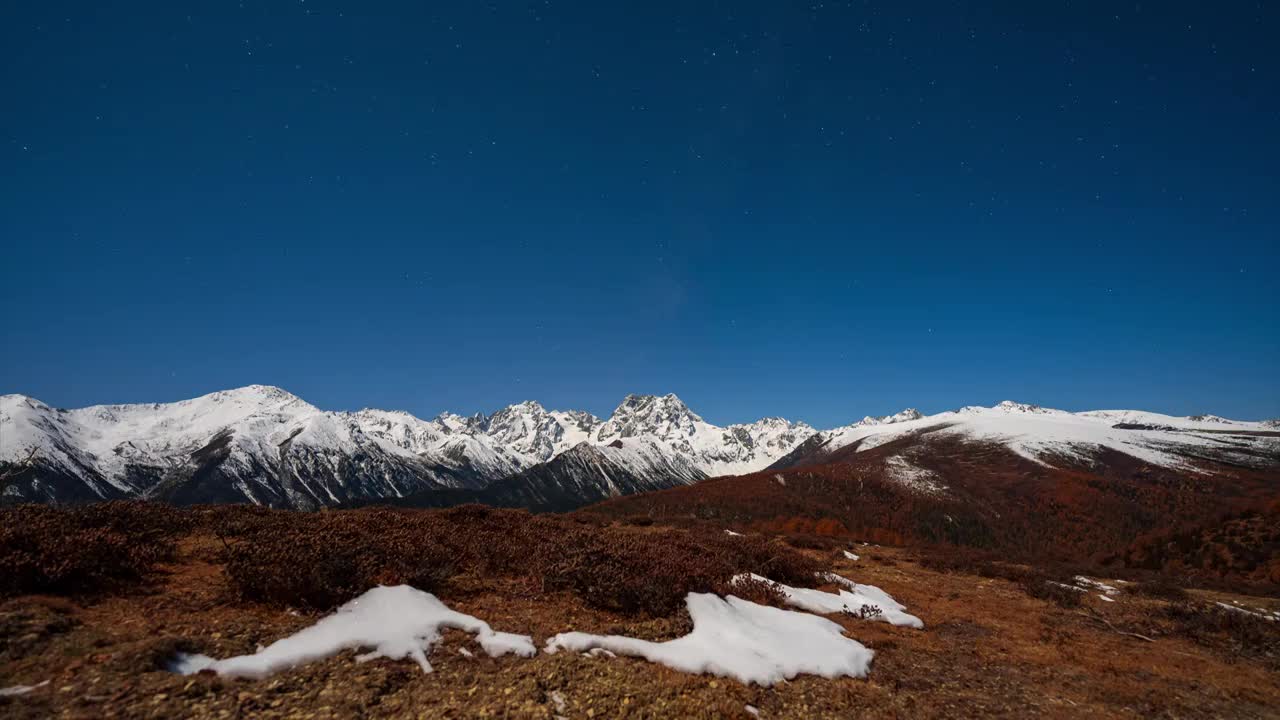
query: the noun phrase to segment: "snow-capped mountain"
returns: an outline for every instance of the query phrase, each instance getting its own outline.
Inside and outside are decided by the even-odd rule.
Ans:
[[[493,483],[481,490],[437,490],[423,492],[392,503],[417,507],[445,507],[472,502],[504,507],[520,507],[538,511],[564,511],[610,498],[694,483],[707,477],[689,458],[672,452],[653,438],[639,437],[604,445],[583,442],[545,462]]]
[[[708,423],[694,413],[674,394],[659,396],[628,395],[609,419],[594,432],[593,439],[599,443],[642,437],[655,439],[678,454],[691,459],[693,465],[709,476],[743,474],[764,468],[817,431],[802,422],[792,422],[779,418],[766,418],[750,424],[737,424],[722,428]]]
[[[785,454],[815,431],[803,424],[774,419],[723,428],[706,423],[674,396],[629,396],[607,421],[582,411],[548,411],[536,402],[523,402],[487,415],[462,416],[446,413],[427,421],[404,412],[367,409],[355,413],[322,411],[278,387],[250,386],[174,403],[99,406],[63,411],[22,395],[0,396],[0,465],[9,465],[3,496],[11,500],[77,501],[126,497],[160,498],[178,502],[246,501],[273,506],[311,508],[381,498],[397,498],[437,489],[478,489],[554,459],[582,444],[611,447],[601,452],[613,469],[566,481],[571,484],[601,482],[607,491],[609,476],[628,476],[623,489],[680,484],[711,475],[759,470]]]
[[[928,416],[910,410],[882,419],[869,418],[848,426],[818,433],[772,466],[777,469],[818,464],[844,450],[865,451],[909,436],[954,437],[1003,445],[1021,457],[1041,465],[1091,464],[1103,450],[1115,451],[1152,465],[1197,473],[1200,461],[1231,463],[1248,467],[1273,467],[1280,456],[1280,439],[1268,423],[1238,421],[1207,415],[1179,417],[1135,410],[1105,410],[1074,413],[1006,400],[992,407],[972,406]]]
[[[1197,472],[1205,460],[1249,467],[1271,467],[1280,451],[1274,424],[1241,422],[1208,415],[1175,417],[1130,409],[1074,413],[1009,402],[924,416],[914,409],[821,432],[803,423],[774,418],[722,427],[706,422],[675,396],[628,395],[607,420],[579,411],[550,411],[530,400],[484,415],[463,416],[446,413],[427,421],[405,412],[368,409],[355,412],[324,411],[277,387],[250,386],[168,404],[106,405],[63,411],[22,395],[0,396],[0,499],[74,502],[108,498],[142,497],[180,502],[250,502],[279,507],[311,508],[445,493],[422,504],[437,504],[451,497],[559,508],[628,493],[687,484],[706,478],[822,463],[833,455],[864,451],[904,437],[956,437],[1000,444],[1034,463],[1089,465],[1103,451],[1119,452],[1148,464]],[[892,461],[903,477],[912,473],[906,458]]]

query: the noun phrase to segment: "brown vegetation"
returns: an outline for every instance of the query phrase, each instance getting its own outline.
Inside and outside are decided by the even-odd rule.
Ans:
[[[37,505],[25,505],[0,510],[0,597],[28,593],[84,594],[115,588],[139,582],[157,563],[172,557],[177,536],[190,527],[185,515],[165,507],[138,502],[113,502],[68,509]]]
[[[0,509],[0,590],[7,595],[35,592],[84,595],[143,582],[155,564],[171,556],[177,537],[204,531],[219,539],[218,560],[223,563],[230,586],[239,598],[279,606],[327,610],[377,585],[407,584],[434,592],[458,572],[517,579],[534,592],[572,591],[590,605],[624,613],[662,616],[679,609],[688,592],[726,592],[734,575],[753,572],[791,585],[813,586],[820,564],[784,543],[758,535],[732,536],[717,528],[663,529],[626,526],[594,526],[574,519],[471,505],[434,512],[380,508],[304,513],[237,506],[178,508],[160,504],[115,503],[67,509],[33,505]],[[773,597],[765,588],[748,588],[757,598]]]
[[[1280,625],[1215,605],[1217,600],[1275,609],[1275,601],[1192,590],[1189,601],[1172,602],[1122,589],[1111,604],[1090,593],[1075,593],[1081,605],[1069,608],[1029,595],[1022,585],[1029,578],[1069,581],[1070,566],[1047,569],[1007,562],[1002,555],[956,550],[953,554],[860,547],[802,537],[733,536],[706,521],[683,527],[606,525],[473,507],[441,512],[371,510],[307,514],[220,507],[180,510],[143,508],[133,522],[171,528],[171,555],[142,573],[145,592],[130,591],[128,583],[73,599],[23,595],[0,602],[0,686],[50,682],[23,696],[0,697],[0,714],[8,718],[79,717],[316,717],[622,717],[750,718],[746,705],[771,718],[900,717],[1271,717],[1280,701],[1273,647]],[[372,546],[404,544],[405,550],[376,550],[376,558],[357,565],[359,573],[402,572],[399,562],[430,544],[441,548],[451,574],[434,591],[450,607],[489,621],[495,629],[532,634],[537,644],[567,629],[666,640],[689,632],[689,616],[663,600],[686,583],[647,556],[666,558],[707,584],[731,570],[751,571],[795,583],[816,567],[882,587],[926,622],[924,631],[867,621],[874,608],[828,616],[877,653],[867,679],[802,677],[768,688],[748,687],[727,679],[687,674],[635,659],[540,653],[534,658],[488,658],[466,634],[449,631],[429,658],[436,671],[426,676],[410,661],[355,662],[348,652],[258,681],[176,675],[164,669],[176,650],[226,657],[250,652],[312,624],[323,615],[296,602],[313,585],[304,581],[268,603],[249,599],[228,568],[232,557],[251,558],[250,545],[264,544],[263,567],[285,575],[328,555],[310,534]],[[734,594],[776,604],[776,590],[752,584],[734,586]],[[669,589],[650,595],[639,579]],[[860,561],[845,560],[841,548],[861,553]],[[289,544],[303,542],[305,549],[290,555]]]
[[[1222,466],[1209,476],[1150,466],[1121,453],[1102,452],[1095,465],[1078,467],[1071,458],[1054,459],[1054,468],[1036,464],[1001,446],[949,437],[911,436],[860,452],[841,450],[819,465],[704,481],[691,486],[613,499],[578,511],[581,515],[613,520],[640,518],[667,524],[711,522],[811,538],[849,538],[892,546],[952,546],[999,553],[1003,558],[1040,565],[1071,563],[1100,572],[1119,570],[1167,572],[1210,586],[1280,592],[1280,510],[1277,506],[1277,473]],[[896,481],[886,467],[887,458],[904,454],[947,486],[945,491],[923,492]]]

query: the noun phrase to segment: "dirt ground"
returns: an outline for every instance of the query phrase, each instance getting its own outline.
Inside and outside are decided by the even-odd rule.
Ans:
[[[1120,593],[1112,604],[1090,592],[1082,608],[1064,608],[1032,598],[1010,581],[926,570],[901,549],[857,547],[861,560],[833,562],[833,569],[859,582],[880,586],[926,622],[924,631],[836,616],[849,635],[877,652],[869,678],[830,680],[805,675],[766,689],[708,675],[688,675],[637,659],[541,653],[534,658],[488,658],[467,634],[450,631],[430,657],[435,672],[425,675],[411,660],[356,662],[352,651],[262,680],[229,680],[210,675],[179,676],[164,669],[178,648],[223,657],[251,652],[312,623],[319,618],[235,601],[227,590],[214,538],[198,536],[184,540],[178,557],[152,589],[80,604],[57,598],[24,596],[0,604],[0,687],[47,683],[24,695],[0,697],[0,715],[9,718],[349,718],[354,717],[503,718],[751,718],[750,706],[763,718],[910,717],[1280,718],[1280,672],[1228,645],[1201,644],[1183,636],[1153,635],[1154,643],[1116,631],[1150,628],[1162,602]],[[689,619],[635,620],[586,607],[571,593],[546,595],[517,583],[463,576],[454,578],[439,596],[453,608],[488,621],[496,630],[533,634],[536,643],[565,630],[617,633],[657,640],[674,638],[688,631]],[[1202,600],[1237,599],[1247,606],[1277,608],[1275,600],[1195,592]]]

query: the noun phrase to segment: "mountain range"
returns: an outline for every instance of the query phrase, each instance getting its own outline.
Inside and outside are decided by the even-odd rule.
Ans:
[[[607,420],[582,411],[549,411],[532,401],[511,405],[488,415],[463,416],[447,413],[426,421],[405,412],[368,409],[355,412],[326,412],[279,388],[255,385],[168,404],[101,405],[77,409],[57,409],[24,395],[0,395],[0,463],[7,467],[3,498],[9,501],[75,502],[136,497],[183,503],[240,502],[304,509],[423,496],[437,490],[478,491],[518,477],[556,477],[575,504],[631,492],[693,482],[712,476],[744,473],[767,467],[816,432],[807,425],[774,418],[722,428],[704,421],[675,396],[627,396]]]
[[[447,413],[426,421],[404,412],[367,409],[356,412],[326,412],[279,388],[255,385],[168,404],[103,405],[59,410],[24,395],[0,395],[0,463],[4,501],[79,502],[120,498],[148,498],[180,503],[241,502],[301,509],[383,502],[428,506],[475,502],[553,510],[567,509],[607,498],[697,483],[703,479],[822,464],[907,437],[952,437],[1001,446],[1026,461],[1046,467],[1089,465],[1114,452],[1146,465],[1192,474],[1210,472],[1216,466],[1274,469],[1280,453],[1279,423],[1234,421],[1214,416],[1177,417],[1131,410],[1074,413],[1009,402],[925,416],[913,409],[824,431],[776,417],[722,427],[706,422],[675,396],[628,395],[606,420],[583,411],[551,411],[530,400],[485,415],[463,416]],[[907,454],[887,461],[884,474],[922,492],[941,492],[947,483]]]

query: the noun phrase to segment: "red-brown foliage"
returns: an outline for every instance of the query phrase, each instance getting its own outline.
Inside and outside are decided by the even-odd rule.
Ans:
[[[1150,466],[1122,453],[1103,451],[1096,465],[1082,466],[1070,458],[1054,458],[1054,468],[1036,464],[997,445],[935,435],[911,460],[946,484],[946,491],[922,492],[896,481],[885,465],[888,457],[920,450],[918,437],[903,438],[863,452],[837,452],[825,464],[704,481],[691,486],[609,500],[578,512],[608,518],[643,516],[665,523],[711,520],[783,534],[849,537],[884,545],[957,546],[999,552],[1003,557],[1040,565],[1071,563],[1097,568],[1101,565],[1141,568],[1262,585],[1280,577],[1280,516],[1256,513],[1225,526],[1206,527],[1205,522],[1277,501],[1276,475],[1243,468],[1224,468],[1212,477]],[[1194,542],[1164,529],[1190,526],[1201,529]]]
[[[758,536],[731,537],[719,529],[686,530],[682,529],[649,530],[627,526],[603,527],[560,516],[539,515],[472,505],[437,511],[404,511],[379,508],[306,514],[284,512],[256,514],[240,535],[230,540],[226,570],[233,586],[245,599],[323,609],[345,601],[376,584],[409,584],[431,591],[456,573],[523,578],[538,591],[570,590],[591,605],[620,612],[664,615],[680,608],[688,592],[730,592],[730,580],[740,573],[755,573],[792,585],[813,585],[818,564],[784,545]],[[742,591],[768,597],[771,593],[749,587]],[[220,518],[223,525],[235,518]]]
[[[21,505],[0,509],[0,596],[29,593],[90,594],[106,589],[118,589],[140,582],[157,563],[172,558],[176,537],[188,528],[182,512],[164,505],[135,502],[114,502],[68,509],[37,505]]]

